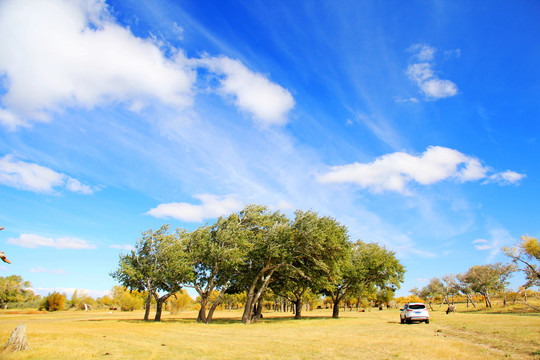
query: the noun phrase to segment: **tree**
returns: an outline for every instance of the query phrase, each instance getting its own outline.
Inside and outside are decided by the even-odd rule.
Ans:
[[[357,294],[374,286],[380,289],[388,288],[396,291],[403,280],[405,269],[399,262],[395,256],[394,252],[389,250],[374,243],[365,243],[359,240],[352,246],[349,256],[343,258],[340,264],[340,271],[337,276],[328,287],[324,290],[324,294],[332,297],[333,307],[333,318],[339,318],[339,303],[346,298],[347,294]]]
[[[270,212],[267,207],[256,205],[247,205],[239,214],[238,222],[243,236],[247,242],[247,253],[232,280],[233,283],[227,293],[237,293],[246,292],[246,300],[242,317],[242,322],[247,325],[260,317],[261,305],[264,293],[272,279],[273,274],[282,267],[293,262],[295,252],[290,224],[286,216],[278,211]]]
[[[523,235],[520,242],[516,247],[508,248],[507,247],[503,248],[505,254],[511,258],[514,264],[521,264],[525,266],[521,270],[526,274],[526,282],[523,287],[526,289],[533,286],[540,286],[540,244],[537,238],[530,237],[529,235]]]
[[[200,308],[197,321],[207,323],[211,322],[214,311],[221,301],[229,285],[232,278],[236,273],[237,269],[245,260],[247,245],[245,235],[240,226],[240,219],[238,214],[233,214],[226,218],[221,217],[211,226],[200,227],[190,234],[185,245],[185,251],[193,268],[193,274],[192,281],[187,285],[194,288],[199,295]],[[215,289],[220,293],[212,304],[207,317],[206,312],[210,296]]]
[[[271,287],[274,292],[287,299],[295,305],[295,319],[301,319],[303,303],[311,290],[317,293],[329,286],[338,266],[339,261],[345,254],[348,249],[348,237],[346,227],[338,223],[335,219],[328,217],[321,217],[313,211],[304,212],[299,210],[295,212],[295,219],[291,226],[293,240],[297,249],[301,249],[301,255],[295,257],[293,262],[281,268],[276,274],[276,279]]]
[[[411,289],[410,292],[423,300],[427,302],[431,310],[433,310],[432,305],[431,305],[438,296],[442,296],[444,293],[444,286],[440,280],[440,279],[436,278],[432,278],[428,284],[420,290],[416,288]]]
[[[183,251],[183,244],[186,240],[187,231],[178,229],[175,234],[168,234],[169,225],[164,225],[159,229],[155,231],[151,229],[144,232],[137,242],[135,248],[129,254],[120,256],[119,267],[116,271],[110,274],[114,278],[124,286],[132,290],[148,291],[144,320],[148,320],[152,295],[156,302],[156,310],[155,321],[160,321],[163,304],[171,295],[180,290],[192,275],[192,270]]]
[[[476,265],[470,268],[462,277],[463,281],[467,283],[473,291],[484,296],[486,307],[493,307],[489,296],[492,292],[504,290],[508,284],[509,277],[516,269],[515,265],[511,264],[504,265],[500,263],[495,263],[497,264]]]
[[[34,294],[32,290],[30,290],[31,286],[30,282],[24,281],[22,277],[18,275],[13,275],[6,277],[0,277],[0,307],[7,308],[8,303],[19,302],[23,302],[34,298]]]
[[[48,296],[43,299],[42,304],[40,307],[43,308],[48,311],[58,311],[65,310],[66,300],[66,294],[55,292],[51,293],[49,293]]]

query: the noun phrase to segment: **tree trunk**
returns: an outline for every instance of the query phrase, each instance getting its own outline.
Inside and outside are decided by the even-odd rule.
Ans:
[[[12,333],[8,341],[5,346],[5,350],[16,351],[23,351],[30,348],[27,340],[26,331],[26,326],[21,322],[15,329]]]
[[[148,295],[145,307],[145,311],[144,320],[147,321],[149,320],[149,316],[151,304],[151,299],[152,295],[150,291],[148,291]]]
[[[201,294],[200,307],[199,314],[198,312],[197,322],[201,322],[206,323],[207,319],[206,314],[206,308],[208,300],[207,296],[202,296],[207,294]]]
[[[223,296],[225,293],[226,289],[225,288],[221,290],[220,293],[217,298],[212,305],[210,309],[207,317],[205,322],[209,324],[212,320],[213,314],[218,305],[221,303]]]
[[[295,319],[301,319],[302,313],[302,298],[297,298],[295,302],[294,303],[296,311],[295,312]]]
[[[334,300],[333,307],[333,311],[332,318],[336,318],[335,319],[339,318],[339,298],[336,302],[336,300]]]
[[[156,303],[156,313],[154,321],[159,322],[161,319],[162,309],[163,305],[168,298],[173,294],[171,293],[169,293],[164,295],[161,297],[157,297],[159,296],[155,295]]]

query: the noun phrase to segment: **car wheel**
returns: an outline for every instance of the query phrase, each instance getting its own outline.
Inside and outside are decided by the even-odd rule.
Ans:
[[[427,324],[429,324],[429,319],[426,319],[425,322]]]
[[[400,319],[401,324],[404,324],[405,323],[405,319],[401,318]]]
[[[409,318],[406,319],[407,324],[411,324],[412,322],[413,321]]]

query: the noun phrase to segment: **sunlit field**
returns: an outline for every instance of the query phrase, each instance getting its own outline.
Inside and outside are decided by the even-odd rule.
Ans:
[[[1,359],[255,359],[484,359],[512,358],[517,359],[540,359],[540,316],[529,314],[525,315],[468,313],[445,314],[442,309],[431,312],[431,323],[399,324],[399,310],[374,310],[365,312],[341,312],[341,319],[332,319],[330,310],[307,311],[303,320],[294,320],[288,313],[266,312],[261,322],[247,326],[240,323],[240,311],[221,311],[216,313],[215,322],[208,325],[195,323],[196,312],[190,311],[171,316],[164,312],[164,320],[160,323],[142,321],[143,312],[111,312],[107,311],[89,312],[74,311],[50,313],[24,314],[0,312],[0,342],[5,343],[13,329],[23,321],[27,326],[28,342],[33,349],[18,353],[0,353]]]

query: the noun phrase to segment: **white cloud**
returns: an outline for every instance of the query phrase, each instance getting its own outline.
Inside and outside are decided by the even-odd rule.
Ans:
[[[416,82],[416,83],[425,95],[429,98],[438,99],[453,96],[457,94],[457,88],[456,84],[449,80],[439,79],[434,73],[432,69],[432,65],[428,63],[418,63],[409,65],[406,72],[410,79]]]
[[[522,179],[526,177],[526,175],[524,174],[520,174],[516,172],[508,170],[507,171],[491,175],[484,183],[497,183],[503,185],[508,185],[515,184],[519,183]]]
[[[155,99],[164,104],[180,107],[190,105],[192,100],[192,86],[195,76],[182,53],[178,51],[172,59],[166,58],[154,40],[137,38],[128,29],[115,24],[104,1],[94,0],[67,1],[53,0],[36,2],[31,0],[8,0],[0,3],[0,73],[4,74],[7,91],[2,98],[3,108],[0,112],[0,122],[11,128],[21,125],[28,125],[29,121],[47,121],[50,112],[59,112],[65,107],[93,108],[100,105],[119,102],[139,105]]]
[[[225,57],[215,57],[213,58],[204,58],[199,62],[202,66],[206,66],[209,70],[219,75],[219,80],[221,84],[220,92],[227,96],[232,96],[236,105],[242,110],[252,114],[255,119],[265,125],[282,125],[286,123],[288,112],[294,107],[294,100],[289,91],[278,85],[272,82],[262,75],[251,71],[239,61]]]
[[[26,190],[41,193],[45,193],[52,192],[55,188],[62,187],[69,191],[85,194],[92,194],[95,190],[87,185],[83,184],[77,180],[66,175],[55,171],[49,168],[32,163],[15,160],[12,155],[7,155],[0,159],[0,184],[23,190]]]
[[[243,204],[237,200],[234,196],[228,196],[224,197],[208,194],[195,195],[194,197],[200,200],[202,204],[200,205],[195,205],[187,203],[169,203],[161,204],[147,212],[147,214],[157,218],[171,218],[188,222],[201,222],[205,219],[211,219],[230,214],[232,212],[242,210]]]
[[[415,156],[401,152],[392,153],[380,157],[371,163],[366,164],[358,163],[332,167],[331,171],[318,177],[321,183],[355,183],[376,192],[381,192],[387,190],[407,194],[406,184],[413,181],[423,185],[430,185],[450,178],[454,178],[463,182],[477,180],[485,177],[489,169],[481,165],[479,160],[465,155],[456,150],[443,147],[434,146],[428,148],[421,156]]]
[[[60,269],[48,269],[38,266],[36,267],[32,267],[30,270],[31,273],[43,273],[56,274],[60,274],[62,275],[66,273],[64,270]]]
[[[29,248],[48,247],[59,249],[96,249],[96,246],[82,239],[73,237],[69,237],[49,238],[38,235],[32,234],[22,234],[17,238],[9,238],[6,242],[13,245]]]
[[[408,66],[406,73],[419,87],[426,97],[430,99],[438,99],[456,95],[458,91],[457,85],[449,80],[440,79],[433,70],[433,62],[436,49],[428,45],[422,44],[415,44],[408,49],[414,53],[414,58],[419,61]]]
[[[414,53],[414,56],[420,61],[430,61],[434,59],[434,55],[436,51],[437,50],[433,47],[429,45],[425,44],[414,44],[407,50],[410,52]]]
[[[97,290],[83,289],[72,287],[59,287],[49,288],[39,287],[31,290],[40,295],[45,296],[51,293],[56,292],[61,293],[65,293],[69,300],[77,289],[78,293],[83,293],[93,298],[103,297],[110,294],[110,290]]]
[[[134,250],[134,247],[132,245],[128,244],[114,244],[109,246],[109,248],[111,248],[116,249],[129,251]]]
[[[431,146],[422,155],[416,156],[401,152],[393,153],[381,156],[371,163],[357,163],[331,167],[330,171],[325,174],[319,176],[318,180],[323,183],[355,183],[374,192],[393,191],[409,195],[407,184],[413,181],[422,185],[428,185],[449,179],[455,179],[461,182],[474,181],[487,178],[486,182],[497,182],[501,184],[517,182],[526,176],[510,171],[495,174],[488,177],[487,173],[491,171],[490,167],[483,166],[478,159],[465,155],[454,149],[436,146]]]

